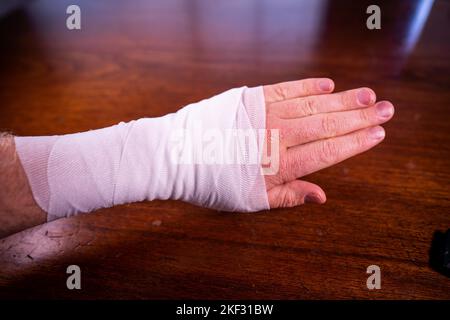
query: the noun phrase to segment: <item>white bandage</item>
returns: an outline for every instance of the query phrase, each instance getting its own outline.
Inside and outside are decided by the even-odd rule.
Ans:
[[[159,199],[177,199],[222,211],[257,211],[269,209],[264,179],[261,170],[261,153],[265,119],[265,107],[262,87],[249,89],[245,87],[230,90],[214,97],[182,108],[178,112],[158,118],[145,118],[102,129],[59,136],[15,137],[16,149],[29,181],[36,202],[48,215],[47,221],[97,209],[132,202]],[[242,140],[242,134],[247,136]]]

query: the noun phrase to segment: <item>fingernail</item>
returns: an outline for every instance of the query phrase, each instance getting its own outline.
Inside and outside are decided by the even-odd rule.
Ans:
[[[319,205],[322,201],[321,197],[317,194],[313,193],[310,193],[306,195],[304,201],[306,203],[319,203]]]
[[[320,80],[319,85],[319,86],[322,91],[326,91],[326,92],[331,90],[332,88],[332,84],[330,80]]]
[[[371,137],[375,140],[380,140],[384,138],[385,136],[385,132],[383,128],[379,126],[371,128],[369,133]]]
[[[357,96],[358,102],[362,105],[367,105],[371,104],[373,98],[371,93],[369,90],[365,89],[362,89],[358,91]]]
[[[376,107],[376,109],[377,115],[383,118],[387,118],[391,117],[394,111],[392,106],[390,103],[386,102],[380,102]]]

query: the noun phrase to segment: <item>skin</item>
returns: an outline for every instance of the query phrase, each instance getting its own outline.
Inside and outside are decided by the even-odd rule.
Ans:
[[[0,134],[0,228],[0,238],[46,222],[46,214],[35,202],[24,171],[15,150],[14,140],[12,135],[4,134]]]
[[[264,176],[270,208],[293,207],[309,202],[323,204],[326,200],[326,194],[318,185],[298,179],[304,176],[333,165],[370,149],[382,141],[385,135],[384,129],[380,125],[391,119],[394,113],[394,106],[388,101],[376,102],[376,95],[372,89],[362,88],[333,93],[334,83],[331,79],[320,78],[294,81],[264,86],[264,92],[266,104],[266,121],[267,129],[280,129],[280,166],[277,175]],[[35,202],[24,171],[16,152],[13,136],[0,133],[0,217],[0,238],[46,222],[47,215]]]
[[[264,86],[264,92],[266,103],[266,119],[267,129],[280,129],[280,168],[278,174],[265,177],[269,203],[271,208],[291,207],[310,202],[322,204],[326,201],[326,194],[318,185],[298,179],[307,175],[333,165],[370,149],[382,141],[385,136],[385,130],[379,125],[391,119],[394,113],[394,108],[391,102],[385,101],[376,102],[376,96],[374,91],[368,88],[360,88],[336,93],[332,93],[334,89],[334,83],[331,79],[322,78],[318,79],[307,79]]]

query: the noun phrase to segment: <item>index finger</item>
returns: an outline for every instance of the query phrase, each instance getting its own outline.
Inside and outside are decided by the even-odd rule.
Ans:
[[[344,135],[328,139],[321,140],[293,147],[288,149],[285,169],[281,171],[282,176],[284,181],[291,181],[333,165],[370,149],[382,141],[385,136],[385,130],[380,126],[376,126],[367,128]]]

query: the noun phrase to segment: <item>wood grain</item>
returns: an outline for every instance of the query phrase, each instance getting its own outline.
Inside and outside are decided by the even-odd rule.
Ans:
[[[371,151],[310,176],[309,180],[320,184],[328,194],[328,203],[323,206],[311,205],[256,214],[225,214],[174,201],[159,201],[121,206],[54,222],[0,240],[0,298],[193,298],[380,299],[450,299],[450,279],[429,268],[429,250],[434,231],[450,228],[450,128],[449,124],[450,84],[450,2],[436,0],[416,44],[414,38],[421,1],[381,1],[382,30],[370,31],[365,27],[367,1],[181,1],[76,1],[82,12],[82,30],[70,31],[65,28],[66,10],[71,1],[30,1],[30,3],[0,20],[0,129],[20,135],[44,135],[69,133],[98,128],[146,116],[160,116],[234,86],[266,84],[309,77],[327,76],[335,79],[338,91],[368,85],[377,92],[379,99],[390,99],[396,106],[396,117],[385,126],[387,133],[385,142]],[[72,264],[80,265],[82,272],[82,290],[67,290],[65,269]],[[366,289],[366,268],[373,264],[381,266],[382,290]]]

